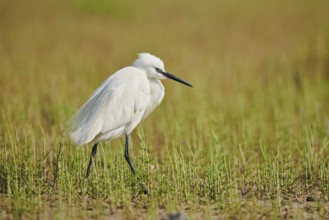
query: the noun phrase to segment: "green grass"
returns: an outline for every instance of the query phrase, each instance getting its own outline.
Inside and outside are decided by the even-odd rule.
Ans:
[[[143,3],[107,1],[37,1],[32,0],[16,2],[1,0],[0,8],[0,219],[41,218],[108,218],[159,219],[171,212],[179,211],[192,219],[227,218],[239,219],[327,217],[329,213],[329,29],[328,3],[324,1],[254,1],[246,3],[242,1],[197,1],[163,2],[143,1]],[[164,60],[167,70],[185,79],[193,85],[193,89],[165,80],[166,95],[162,105],[132,133],[132,159],[138,175],[132,175],[123,155],[124,138],[100,144],[89,184],[84,179],[91,147],[75,148],[63,130],[64,124],[84,102],[96,87],[116,70],[131,63],[138,52],[152,52]],[[144,195],[142,185],[148,187],[149,195]]]

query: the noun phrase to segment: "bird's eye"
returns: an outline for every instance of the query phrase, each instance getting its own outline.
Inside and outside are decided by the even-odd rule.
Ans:
[[[155,67],[155,70],[160,73],[162,72],[160,68]]]

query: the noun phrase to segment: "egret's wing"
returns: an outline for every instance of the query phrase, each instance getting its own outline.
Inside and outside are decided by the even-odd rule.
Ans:
[[[84,105],[79,110],[71,122],[68,130],[71,138],[77,145],[88,143],[94,140],[95,137],[125,126],[130,123],[137,111],[144,111],[146,107],[147,97],[149,93],[149,87],[147,78],[139,69],[132,67],[127,67],[120,70],[107,79],[94,93]]]

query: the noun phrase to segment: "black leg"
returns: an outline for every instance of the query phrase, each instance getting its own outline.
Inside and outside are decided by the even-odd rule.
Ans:
[[[130,167],[133,174],[135,174],[135,170],[132,164],[129,153],[129,136],[130,138],[129,134],[126,134],[125,150],[125,158]]]
[[[86,179],[89,180],[90,171],[93,163],[93,159],[96,153],[97,153],[97,149],[98,143],[95,143],[92,149],[92,150],[89,162],[88,169],[87,167]]]
[[[128,134],[126,134],[125,150],[125,158],[130,167],[133,174],[135,175],[135,170],[131,161],[129,151],[129,141],[130,135]],[[143,183],[141,184],[143,189],[144,194],[148,194],[148,191],[144,184]]]

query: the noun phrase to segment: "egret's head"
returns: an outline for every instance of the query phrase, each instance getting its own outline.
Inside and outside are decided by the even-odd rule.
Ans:
[[[162,80],[168,78],[184,84],[191,87],[193,86],[183,80],[167,72],[165,72],[164,65],[163,61],[159,58],[155,56],[148,53],[140,53],[139,55],[138,53],[138,58],[133,62],[132,66],[136,67],[145,71],[149,79],[155,79]]]
[[[145,71],[147,75],[148,78],[157,79],[161,80],[167,78],[162,74],[157,70],[159,70],[165,72],[164,68],[164,64],[162,60],[157,57],[152,55],[148,53],[140,53],[139,55],[138,53],[138,58],[134,61],[132,65]]]

